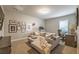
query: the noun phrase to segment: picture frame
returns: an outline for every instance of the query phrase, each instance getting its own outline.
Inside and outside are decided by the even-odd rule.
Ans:
[[[9,24],[16,24],[16,21],[14,20],[9,20]]]
[[[0,18],[0,30],[2,30],[3,22],[4,18]]]
[[[24,32],[22,33],[26,32],[26,24],[22,25],[21,26],[21,32]]]
[[[32,24],[27,24],[26,28],[27,27],[26,31],[27,30],[29,33],[32,29]]]
[[[21,30],[21,26],[20,22],[17,22],[17,30]]]
[[[17,25],[15,24],[9,24],[8,27],[9,31],[7,32],[12,33],[16,33],[17,31]]]

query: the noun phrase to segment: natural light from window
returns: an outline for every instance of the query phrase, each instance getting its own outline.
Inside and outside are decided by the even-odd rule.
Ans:
[[[63,21],[59,21],[59,29],[64,33],[68,33],[68,20],[61,20]]]

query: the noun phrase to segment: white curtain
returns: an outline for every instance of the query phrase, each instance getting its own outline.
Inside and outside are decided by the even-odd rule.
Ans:
[[[77,53],[79,53],[79,25],[77,28],[77,32],[76,30],[77,34]]]

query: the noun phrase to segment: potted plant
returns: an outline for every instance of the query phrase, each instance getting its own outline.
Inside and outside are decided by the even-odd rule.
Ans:
[[[44,29],[44,27],[40,26],[39,27],[39,31],[45,30]]]

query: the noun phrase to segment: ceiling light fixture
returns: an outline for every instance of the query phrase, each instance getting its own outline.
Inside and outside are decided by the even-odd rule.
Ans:
[[[44,15],[50,13],[50,9],[48,8],[42,8],[38,10],[38,14],[39,13]]]

